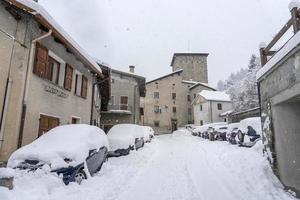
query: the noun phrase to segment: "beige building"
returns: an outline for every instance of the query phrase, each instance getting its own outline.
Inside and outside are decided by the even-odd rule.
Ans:
[[[193,123],[193,112],[191,103],[199,92],[204,89],[209,90],[216,90],[207,84],[207,58],[208,54],[186,54],[182,53],[178,54],[177,53],[173,55],[172,63],[173,72],[171,73],[153,80],[146,83],[146,95],[144,102],[145,109],[144,110],[144,124],[151,126],[158,132],[163,133],[167,133],[179,127],[189,123]]]
[[[197,125],[202,125],[210,123],[221,122],[223,121],[226,122],[228,121],[227,118],[222,117],[222,114],[226,112],[232,112],[232,103],[228,94],[224,93],[226,92],[216,91],[202,90],[201,92],[197,94],[196,98],[194,99],[192,103],[194,112],[194,124]]]
[[[56,126],[64,124],[79,123],[92,123],[92,112],[94,100],[99,98],[99,90],[95,80],[102,78],[101,69],[64,31],[50,16],[40,5],[32,1],[25,1],[21,3],[17,1],[8,1],[0,1],[0,41],[1,45],[0,52],[1,57],[0,66],[0,161],[6,161],[12,152],[18,148],[31,142],[47,131]],[[94,116],[97,120],[100,117]]]

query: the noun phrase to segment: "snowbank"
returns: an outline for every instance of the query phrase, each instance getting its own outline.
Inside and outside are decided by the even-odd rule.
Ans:
[[[84,162],[89,153],[89,150],[98,149],[103,146],[109,148],[108,140],[104,132],[100,128],[93,126],[80,124],[78,125],[65,125],[54,128],[31,143],[15,151],[11,156],[8,161],[8,167],[14,168],[20,163],[27,159],[30,160],[37,160],[43,163],[50,165],[52,169],[56,169],[62,167],[66,167],[69,165],[76,165]],[[68,164],[63,160],[66,158],[73,160]]]
[[[143,135],[145,143],[146,142],[150,142],[151,140],[151,136],[155,135],[154,134],[154,132],[152,128],[148,126],[141,126],[143,130],[144,135]]]
[[[144,137],[144,132],[143,127],[133,124],[120,124],[113,126],[107,134],[110,145],[112,151],[119,149],[127,149],[129,146],[134,145],[135,141],[135,138],[140,138]]]
[[[13,169],[9,168],[0,168],[0,179],[3,178],[10,178],[14,176],[15,172]]]

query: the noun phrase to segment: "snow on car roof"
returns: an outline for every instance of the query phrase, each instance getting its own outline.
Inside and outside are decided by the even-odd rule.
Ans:
[[[48,164],[51,164],[51,168],[57,168],[67,164],[64,161],[65,158],[72,159],[74,164],[79,164],[85,161],[89,154],[89,150],[98,149],[104,146],[109,148],[107,137],[103,131],[99,127],[82,124],[75,125],[65,125],[57,127],[51,130],[40,137],[31,143],[27,145],[22,147],[14,152],[11,156],[8,161],[8,166],[14,168],[21,162],[25,160],[38,160]]]
[[[231,100],[230,101],[230,96],[224,92],[218,91],[211,91],[207,90],[203,90],[198,94],[203,97],[207,100],[212,101],[226,101],[230,102]]]
[[[109,131],[107,135],[110,144],[111,150],[122,149],[127,149],[129,146],[134,145],[135,141],[135,138],[139,138],[144,137],[144,133],[143,128],[137,125],[133,124],[120,124],[113,126]]]
[[[262,135],[262,133],[261,118],[259,117],[255,117],[251,118],[247,118],[241,121],[240,120],[239,129],[240,130],[244,133],[248,132],[247,131],[247,127],[249,126],[253,126],[251,127],[258,133],[256,134]]]

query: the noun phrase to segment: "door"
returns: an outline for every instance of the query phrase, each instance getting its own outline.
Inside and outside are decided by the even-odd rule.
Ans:
[[[128,96],[121,96],[120,99],[120,110],[128,110]]]
[[[172,119],[171,122],[171,126],[172,132],[176,131],[177,129],[177,120],[176,119]]]
[[[39,137],[50,130],[58,126],[59,126],[59,118],[53,117],[52,116],[40,115],[39,124],[38,137]]]

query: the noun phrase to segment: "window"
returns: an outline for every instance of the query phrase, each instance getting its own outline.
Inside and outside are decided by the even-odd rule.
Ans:
[[[128,110],[128,96],[121,96],[120,99],[120,110]]]
[[[86,98],[87,96],[88,81],[88,79],[84,76],[82,76],[82,80],[81,91],[81,97]]]
[[[172,100],[175,100],[176,98],[176,93],[172,93]]]
[[[155,127],[159,127],[160,121],[154,121],[154,125]]]
[[[48,73],[46,74],[49,74],[47,78],[47,79],[56,84],[60,83],[59,82],[59,77],[60,67],[60,63],[53,58],[49,56],[49,58]]]
[[[38,136],[39,137],[45,133],[49,131],[57,126],[59,126],[59,118],[53,117],[52,116],[40,115],[39,123]]]
[[[33,73],[42,78],[46,78],[48,75],[47,76],[48,59],[48,49],[41,45],[42,44],[37,43],[36,47],[35,58],[35,62],[33,70]]]
[[[173,107],[172,109],[173,113],[176,113],[176,107]]]
[[[158,105],[154,105],[154,111],[155,113],[159,113],[160,110]]]
[[[81,93],[81,86],[80,88],[81,82],[80,76],[81,75],[77,74],[75,76],[75,89],[74,93],[79,96]]]
[[[73,71],[73,67],[71,65],[67,64],[66,63],[65,74],[64,87],[66,90],[71,91],[72,85]]]
[[[200,120],[200,124],[202,127],[203,123],[203,120]]]
[[[194,98],[196,98],[196,94],[194,94]]]
[[[157,82],[155,83],[156,89],[158,89],[158,83]]]
[[[109,105],[114,105],[114,96],[111,96],[109,101]]]
[[[159,99],[159,92],[154,92],[154,99]]]
[[[189,95],[187,95],[187,101],[190,102],[191,100],[191,96]]]
[[[222,110],[222,104],[220,103],[217,104],[218,110]]]
[[[227,122],[227,120],[228,119],[224,118],[224,122]]]
[[[204,110],[203,109],[203,106],[201,104],[200,106],[200,111]]]

